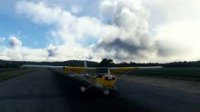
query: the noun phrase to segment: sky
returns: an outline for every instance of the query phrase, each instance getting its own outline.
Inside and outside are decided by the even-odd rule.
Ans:
[[[182,61],[193,61],[200,60],[200,0],[0,0],[0,59],[6,60],[27,61],[54,61],[77,60],[84,60],[99,61],[104,58],[110,58],[114,60],[114,62],[157,62],[161,63],[165,62]]]

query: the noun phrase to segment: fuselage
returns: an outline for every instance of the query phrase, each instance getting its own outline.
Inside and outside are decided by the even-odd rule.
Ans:
[[[104,75],[98,76],[97,76],[95,80],[97,86],[98,86],[104,89],[114,89],[116,84],[117,80],[116,76],[107,74]]]

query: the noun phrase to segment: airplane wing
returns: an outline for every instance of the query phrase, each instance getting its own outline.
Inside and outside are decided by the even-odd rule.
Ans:
[[[85,74],[91,71],[95,71],[97,69],[93,67],[79,67],[65,66],[59,66],[45,65],[34,65],[28,64],[30,65],[22,65],[21,68],[45,68],[49,69],[47,68],[54,69],[59,69],[64,70],[65,73],[74,74]]]
[[[108,69],[108,73],[111,74],[115,75],[116,73],[116,75],[119,74],[124,74],[134,70],[143,69],[155,69],[162,68],[162,66],[158,66],[144,67],[74,67],[66,66],[64,67],[63,68],[66,73],[69,73],[82,74],[87,73],[92,71],[94,72],[98,69]]]
[[[83,74],[93,71],[97,70],[96,69],[95,67],[74,67],[67,66],[63,67],[63,68],[66,73],[72,73],[79,74]]]
[[[44,65],[22,65],[21,68],[63,68],[63,66],[58,66]]]
[[[123,75],[129,73],[131,71],[141,69],[155,69],[162,68],[162,66],[158,66],[142,67],[80,67],[64,66],[59,66],[43,65],[24,65],[21,67],[34,68],[56,68],[63,69],[65,73],[72,74],[89,74],[91,75],[96,74],[96,70],[99,69],[105,69],[109,70],[107,72],[108,74],[117,75]]]
[[[108,68],[110,72],[110,74],[117,74],[115,75],[122,74],[126,74],[130,72],[131,71],[142,69],[155,69],[162,68],[162,66],[151,66],[149,67],[112,67]]]

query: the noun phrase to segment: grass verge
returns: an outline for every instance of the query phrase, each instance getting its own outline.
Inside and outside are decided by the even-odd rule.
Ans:
[[[9,71],[5,70],[7,71],[0,72],[0,82],[2,82],[6,80],[8,80],[12,78],[20,76],[26,73],[28,73],[36,70],[34,69],[14,69],[16,70]]]
[[[185,80],[200,81],[200,68],[163,68],[159,69],[153,69],[139,70],[131,72],[130,75],[141,76],[156,77],[164,78],[177,79]]]

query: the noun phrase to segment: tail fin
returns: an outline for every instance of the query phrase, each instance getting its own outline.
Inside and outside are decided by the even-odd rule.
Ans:
[[[84,61],[84,67],[87,68],[87,61]]]

